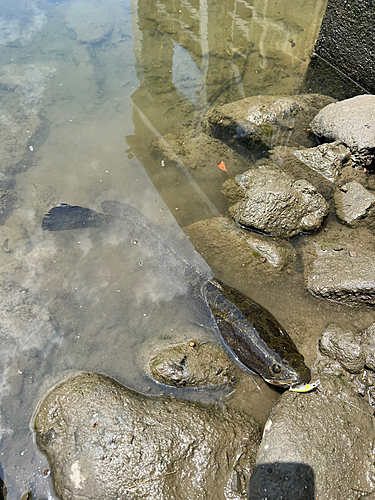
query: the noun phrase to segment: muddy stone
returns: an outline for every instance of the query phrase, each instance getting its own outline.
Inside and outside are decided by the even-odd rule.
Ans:
[[[362,348],[365,358],[365,363],[367,367],[374,371],[375,371],[375,323],[362,332],[361,340]]]
[[[351,250],[347,244],[349,233],[345,242],[332,240],[331,242],[315,242],[307,245],[304,249],[303,257],[304,261],[304,274],[306,286],[311,293],[318,297],[351,305],[360,304],[375,306],[375,252],[368,250],[359,252]]]
[[[14,113],[0,112],[0,153],[2,160],[0,169],[4,174],[17,173],[24,171],[26,167],[30,165],[34,154],[29,150],[30,138],[37,130],[40,125],[40,121],[37,114],[34,110],[25,111],[20,110]]]
[[[236,205],[230,208],[230,214],[239,223],[244,226],[255,229],[267,234],[283,238],[288,238],[304,231],[309,232],[318,230],[328,213],[328,204],[312,185],[304,180],[295,180],[287,174],[264,166],[254,170],[250,170],[234,178],[244,191],[244,198]]]
[[[322,353],[323,354],[335,360],[337,360],[344,369],[351,373],[359,373],[364,368],[366,357],[360,344],[360,338],[352,332],[346,332],[336,325],[331,325],[327,326],[319,340],[319,348]]]
[[[360,333],[346,332],[338,326],[333,324],[327,326],[319,340],[319,348],[322,353],[332,359],[337,360],[346,371],[353,373],[359,373],[365,366],[371,370],[375,371],[375,322]]]
[[[282,240],[275,240],[266,236],[246,230],[238,228],[233,221],[223,217],[199,221],[183,229],[197,250],[213,268],[219,269],[223,268],[222,262],[231,262],[229,269],[238,271],[239,275],[246,275],[249,279],[258,276],[260,272],[264,279],[271,281],[284,267],[292,262],[294,250],[289,242]]]
[[[369,166],[374,161],[375,153],[375,96],[371,95],[360,95],[353,98],[330,104],[321,110],[314,119],[310,125],[315,133],[332,141],[338,141],[344,144],[350,148],[354,161],[361,166]]]
[[[45,348],[49,342],[53,343],[53,339],[57,336],[55,331],[51,324],[48,309],[41,302],[39,297],[31,292],[27,289],[14,282],[0,279],[0,340],[2,343],[6,339],[8,346],[12,346],[8,351],[6,355],[4,352],[1,361],[6,362],[13,351],[20,353],[27,352],[28,357],[36,356],[41,349]]]
[[[254,96],[209,110],[207,114],[207,127],[211,134],[218,138],[228,142],[236,142],[245,146],[250,149],[267,146],[269,148],[281,145],[312,147],[316,145],[316,139],[306,131],[310,122],[321,108],[335,101],[331,97],[309,94],[294,96]]]
[[[322,500],[357,500],[359,491],[367,492],[372,490],[375,479],[375,470],[372,444],[375,437],[374,418],[370,407],[365,400],[356,394],[348,382],[337,376],[320,375],[321,388],[313,392],[302,394],[297,394],[286,391],[273,408],[266,423],[261,445],[257,454],[256,467],[250,482],[249,495],[250,500],[289,498],[287,500],[299,500],[303,498],[318,498]],[[282,472],[289,471],[288,480]],[[306,489],[311,495],[306,495]]]
[[[340,174],[344,164],[346,164],[350,161],[351,157],[349,150],[343,145],[338,142],[336,142],[329,144],[323,144],[316,147],[307,149],[293,151],[296,157],[310,168],[320,174],[329,181],[334,182]]]
[[[207,406],[191,402],[163,397],[149,397],[133,392],[107,376],[91,373],[81,373],[58,385],[41,401],[36,412],[35,427],[37,444],[49,461],[54,488],[59,500],[78,498],[106,500],[116,498],[161,500],[218,498],[218,500],[243,498],[254,462],[256,449],[260,439],[259,425],[250,417],[211,405]]]
[[[369,218],[374,219],[375,211],[375,195],[366,189],[356,181],[352,181],[343,185],[340,189],[336,190],[334,194],[334,200],[338,217],[349,226],[354,227],[360,223],[365,219],[365,221]]]
[[[269,163],[271,167],[276,164],[282,171],[289,174],[295,179],[304,179],[314,186],[317,191],[327,200],[331,199],[333,188],[333,183],[324,177],[317,171],[312,169],[305,163],[298,159],[294,153],[297,148],[287,147],[276,147],[269,151],[270,156]],[[315,148],[311,148],[302,151],[309,151]]]
[[[157,354],[150,362],[150,370],[153,377],[160,382],[169,385],[179,387],[205,387],[209,389],[216,389],[234,382],[234,374],[235,370],[233,364],[226,354],[223,350],[213,345],[205,345],[194,342],[193,346],[186,344],[172,347]]]

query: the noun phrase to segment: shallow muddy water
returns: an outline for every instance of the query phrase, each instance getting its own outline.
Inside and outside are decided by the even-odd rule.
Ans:
[[[359,329],[375,321],[373,312],[338,306],[313,298],[304,288],[302,270],[286,274],[271,283],[259,279],[250,283],[227,263],[211,270],[180,229],[196,221],[225,213],[228,207],[219,189],[229,175],[218,169],[215,152],[208,152],[204,164],[168,166],[151,149],[155,138],[161,140],[183,124],[201,118],[209,107],[260,94],[294,93],[299,90],[325,7],[325,0],[283,1],[199,1],[91,0],[41,1],[0,0],[0,108],[1,158],[0,187],[13,197],[12,210],[0,228],[0,305],[0,476],[7,485],[8,499],[18,500],[26,489],[43,498],[55,498],[49,478],[42,473],[49,465],[36,448],[30,423],[39,398],[56,383],[77,370],[99,371],[111,376],[132,389],[149,394],[169,394],[205,402],[230,403],[251,413],[263,423],[279,393],[254,376],[246,374],[248,387],[229,395],[231,388],[215,392],[176,390],[157,384],[148,376],[147,363],[156,349],[193,339],[203,341],[215,339],[209,314],[180,273],[171,270],[171,260],[148,244],[147,237],[127,228],[115,231],[91,228],[57,233],[42,232],[41,223],[44,213],[61,202],[100,210],[102,200],[115,200],[133,205],[164,231],[193,267],[198,265],[207,276],[219,275],[268,308],[291,334],[310,366],[315,360],[317,338],[329,321]]]

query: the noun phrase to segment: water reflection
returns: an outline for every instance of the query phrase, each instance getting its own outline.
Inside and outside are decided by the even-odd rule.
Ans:
[[[137,390],[152,385],[144,369],[149,351],[164,338],[171,342],[212,335],[205,322],[205,313],[184,280],[171,272],[169,260],[163,265],[163,256],[134,233],[130,239],[129,229],[110,228],[52,235],[43,234],[40,221],[51,206],[64,202],[100,209],[101,201],[113,199],[133,205],[164,229],[179,248],[183,246],[194,266],[201,262],[174,218],[175,214],[181,224],[218,214],[223,206],[219,193],[221,180],[209,169],[198,172],[180,169],[163,170],[150,154],[149,144],[156,134],[162,137],[212,104],[233,100],[258,93],[292,92],[299,84],[305,65],[304,56],[314,38],[325,1],[307,0],[290,9],[290,2],[194,1],[163,2],[103,0],[38,1],[0,0],[1,87],[0,146],[2,161],[0,176],[2,226],[0,230],[2,250],[0,254],[1,305],[0,328],[1,356],[0,399],[1,478],[5,480],[9,499],[18,500],[25,489],[53,498],[50,479],[42,474],[47,462],[36,450],[29,423],[38,398],[70,370],[100,370]],[[156,392],[162,389],[156,385],[151,390]],[[210,198],[205,192],[210,184]]]

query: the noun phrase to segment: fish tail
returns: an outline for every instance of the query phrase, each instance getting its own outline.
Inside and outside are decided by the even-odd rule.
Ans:
[[[104,220],[103,214],[94,211],[90,209],[77,206],[73,206],[66,204],[60,204],[60,205],[51,209],[44,217],[42,221],[42,230],[55,231],[77,229],[89,227],[100,227]]]

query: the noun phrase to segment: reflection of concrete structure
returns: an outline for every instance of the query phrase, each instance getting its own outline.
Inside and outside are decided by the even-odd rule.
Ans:
[[[355,83],[359,86],[353,91],[354,95],[361,93],[375,93],[375,46],[374,42],[375,32],[375,12],[373,0],[348,0],[344,2],[340,0],[329,0],[319,36],[315,48],[316,55],[326,63],[322,69],[327,71],[327,64],[348,78],[344,85]]]
[[[205,106],[207,102],[224,101],[228,102],[258,93],[291,93],[298,87],[305,64],[307,52],[312,49],[326,2],[326,0],[299,2],[290,9],[290,2],[284,1],[255,0],[251,1],[228,0],[221,2],[179,0],[175,3],[168,0],[157,0],[151,3],[147,0],[133,0],[132,11],[135,56],[138,64],[138,76],[142,86],[146,86],[150,92],[157,94],[184,88],[185,97],[190,95],[189,86],[196,94],[193,100],[195,105]],[[178,80],[176,78],[177,68],[180,64]],[[199,72],[192,71],[193,63]],[[189,56],[191,61],[187,64]]]
[[[209,105],[238,100],[258,93],[275,94],[293,93],[299,88],[307,62],[307,54],[313,45],[327,0],[309,0],[298,2],[290,8],[291,0],[225,0],[218,2],[211,0],[132,0],[131,11],[134,41],[133,47],[140,86],[133,94],[135,137],[128,137],[127,141],[138,158],[146,159],[146,136],[162,135],[175,130],[183,123],[194,117],[194,113],[206,109]],[[179,173],[161,169],[150,157],[150,161],[142,161],[159,192],[170,207],[178,205],[175,187],[195,204],[202,203],[201,215],[207,217],[216,213],[194,183],[195,172],[180,168]]]

